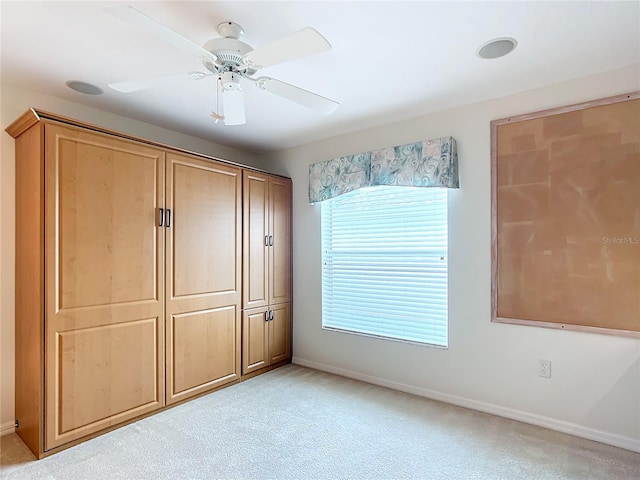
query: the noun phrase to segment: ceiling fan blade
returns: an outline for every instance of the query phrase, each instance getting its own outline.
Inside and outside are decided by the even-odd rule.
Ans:
[[[185,72],[181,73],[144,79],[109,83],[108,86],[112,89],[122,93],[129,93],[153,88],[167,84],[173,83],[180,80],[198,80],[208,76],[201,72]]]
[[[120,6],[105,8],[104,10],[108,13],[131,25],[135,26],[154,36],[160,40],[177,48],[198,58],[211,58],[215,61],[218,57],[186,38],[132,7],[124,5]]]
[[[246,123],[244,99],[244,94],[242,90],[236,89],[225,90],[222,93],[224,113],[224,121],[225,125],[241,125]]]
[[[306,90],[269,77],[259,77],[256,81],[257,86],[265,90],[311,109],[328,115],[335,111],[338,107],[339,103]]]
[[[256,68],[262,68],[326,51],[330,50],[331,46],[325,38],[313,28],[307,27],[307,28],[262,47],[253,50],[244,56],[245,63]]]

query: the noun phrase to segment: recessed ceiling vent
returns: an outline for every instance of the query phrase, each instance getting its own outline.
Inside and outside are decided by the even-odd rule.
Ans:
[[[99,95],[103,94],[103,90],[95,85],[91,84],[85,82],[72,80],[73,81],[67,81],[66,84],[69,88],[75,91],[83,94],[92,95]]]
[[[493,39],[485,43],[478,49],[477,54],[480,58],[487,59],[493,59],[502,57],[514,50],[517,45],[517,41],[514,38],[508,37],[499,38]]]

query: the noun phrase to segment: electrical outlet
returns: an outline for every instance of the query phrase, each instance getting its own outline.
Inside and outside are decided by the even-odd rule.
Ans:
[[[542,377],[547,378],[551,378],[551,361],[547,360],[539,360],[539,376]]]

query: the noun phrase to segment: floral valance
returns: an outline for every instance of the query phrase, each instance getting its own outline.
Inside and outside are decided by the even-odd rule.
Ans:
[[[309,168],[309,203],[321,202],[366,186],[387,185],[402,186],[459,188],[458,165],[456,143],[454,137],[444,137],[438,139],[387,148],[311,164]]]

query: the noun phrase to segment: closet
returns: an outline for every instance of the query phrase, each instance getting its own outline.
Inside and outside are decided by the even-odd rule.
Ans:
[[[267,185],[290,185],[290,180],[81,123],[32,109],[6,129],[16,140],[16,417],[19,424],[16,432],[39,459],[119,425],[194,396],[242,380],[242,343],[243,253],[243,178],[253,174],[266,178]],[[264,283],[287,302],[272,335],[276,363],[290,361],[290,186],[287,199],[268,200],[278,213],[267,212],[266,234],[274,238],[266,251],[265,273],[273,273]],[[288,242],[274,248],[283,228]],[[244,263],[244,271],[252,271],[252,264]]]
[[[240,334],[241,267],[242,169],[185,155],[167,154],[167,194],[165,214],[169,212],[164,223],[166,234],[166,325],[166,403],[170,404],[209,389],[238,379],[240,375]]]
[[[291,254],[291,180],[254,172],[244,171],[243,189],[244,200],[243,219],[244,230],[243,267],[243,307],[242,326],[243,334],[242,373],[246,374],[275,365],[291,356],[290,344],[291,328]]]

